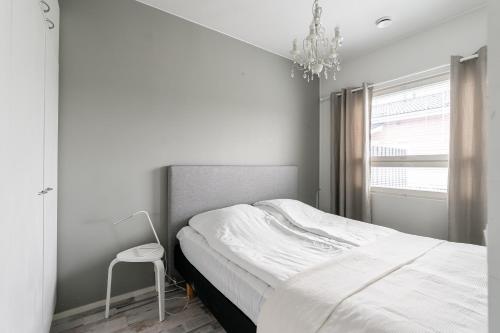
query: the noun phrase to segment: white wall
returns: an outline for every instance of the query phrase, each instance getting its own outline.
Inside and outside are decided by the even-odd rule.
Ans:
[[[441,65],[448,64],[451,55],[470,55],[486,43],[487,29],[487,12],[484,8],[472,13],[459,17],[423,32],[395,42],[356,59],[349,60],[344,63],[336,81],[330,80],[322,80],[320,86],[320,94],[323,98],[331,93],[345,87],[358,86],[364,81],[375,83],[395,79],[402,76],[427,70]],[[392,227],[404,231],[441,238],[447,238],[447,213],[446,202],[442,200],[414,198],[396,198],[392,196],[382,195],[373,195],[373,218],[375,223]],[[328,211],[330,207],[330,104],[327,100],[320,105],[320,208]],[[397,24],[388,29],[398,29]],[[405,221],[401,220],[401,216],[406,216]],[[397,206],[397,210],[392,208]]]
[[[500,224],[500,176],[498,172],[500,169],[500,113],[500,41],[499,37],[500,29],[500,1],[496,0],[490,0],[489,13],[489,25],[488,38],[489,52],[488,56],[489,68],[488,68],[490,96],[490,107],[491,117],[489,129],[489,189],[488,194],[489,198],[488,211],[488,249],[489,271],[489,304],[490,332],[500,332]]]

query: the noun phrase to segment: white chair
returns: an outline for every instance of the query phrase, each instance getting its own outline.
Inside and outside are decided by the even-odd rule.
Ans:
[[[153,225],[149,215],[147,211],[138,211],[130,216],[115,223],[116,224],[126,221],[137,215],[142,214],[146,215],[157,242],[157,243],[144,244],[118,253],[115,259],[113,259],[109,266],[108,270],[107,289],[106,302],[105,319],[109,318],[110,297],[111,292],[112,272],[114,265],[120,262],[150,262],[154,264],[155,278],[155,288],[158,293],[159,313],[159,321],[164,321],[165,281],[165,271],[162,259],[164,253],[164,249],[160,243],[159,239]]]

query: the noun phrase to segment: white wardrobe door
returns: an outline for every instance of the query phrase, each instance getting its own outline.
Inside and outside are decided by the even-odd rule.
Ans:
[[[2,111],[7,113],[2,116],[2,141],[1,163],[2,167],[2,194],[0,200],[5,207],[2,211],[2,232],[8,236],[7,245],[8,251],[0,254],[3,267],[2,273],[5,277],[8,288],[7,292],[1,296],[1,302],[7,302],[7,309],[2,314],[1,332],[39,332],[42,321],[43,242],[43,196],[36,195],[43,187],[43,84],[44,26],[38,1],[30,0],[12,0],[11,5],[11,27],[10,106]]]
[[[6,295],[11,296],[9,283],[13,277],[7,273],[7,268],[12,260],[8,260],[12,241],[11,232],[14,226],[9,224],[14,222],[15,211],[13,206],[15,199],[10,191],[14,190],[15,182],[9,181],[9,175],[15,167],[14,163],[9,163],[9,157],[13,155],[15,148],[10,142],[11,138],[9,136],[13,131],[10,125],[10,117],[12,112],[11,101],[11,50],[12,38],[11,34],[12,30],[12,0],[0,0],[0,5],[2,9],[0,12],[0,118],[0,161],[1,165],[0,180],[3,186],[0,186],[0,207],[3,213],[0,219],[0,259],[5,265],[0,271],[0,295]],[[10,301],[6,296],[0,299],[0,316],[3,320],[3,314],[9,315]],[[9,328],[10,320],[7,325]]]
[[[57,0],[47,1],[50,9],[45,16],[52,22],[47,24],[45,36],[45,92],[44,133],[45,137],[44,144],[44,188],[52,188],[44,196],[44,265],[43,310],[44,326],[48,332],[50,327],[55,304],[57,267],[57,175],[58,151],[58,77],[59,65],[58,61],[59,47],[59,9]],[[53,24],[53,29],[47,28]]]

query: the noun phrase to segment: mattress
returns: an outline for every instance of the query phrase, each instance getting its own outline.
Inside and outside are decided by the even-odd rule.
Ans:
[[[195,268],[213,285],[244,313],[248,317],[256,324],[259,313],[262,305],[266,299],[274,290],[273,288],[260,279],[249,273],[227,259],[212,249],[204,238],[192,228],[187,226],[180,231],[177,236],[184,255]]]

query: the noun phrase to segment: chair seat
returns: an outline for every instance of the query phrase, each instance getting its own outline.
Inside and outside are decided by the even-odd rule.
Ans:
[[[156,243],[151,243],[147,244],[141,245],[125,250],[117,254],[116,258],[120,261],[127,262],[151,262],[162,259],[164,252],[164,248],[160,244]]]
[[[165,271],[162,259],[164,253],[164,249],[159,243],[151,243],[134,247],[117,254],[116,258],[112,260],[108,268],[107,291],[106,296],[105,319],[109,318],[111,294],[112,275],[113,267],[120,262],[150,262],[153,264],[155,273],[155,288],[158,293],[158,298],[159,320],[160,322],[164,320],[165,308],[164,309],[165,297]]]

